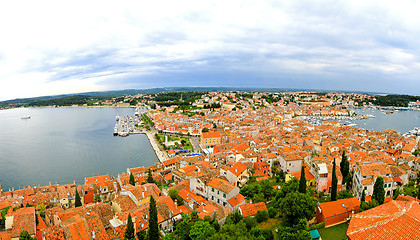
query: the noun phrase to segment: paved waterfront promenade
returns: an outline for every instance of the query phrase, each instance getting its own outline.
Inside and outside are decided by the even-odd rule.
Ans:
[[[149,140],[149,141],[153,148],[160,162],[162,162],[168,159],[166,154],[164,150],[160,150],[159,148],[159,144],[157,143],[155,138],[154,133],[153,131],[145,131],[146,134]]]

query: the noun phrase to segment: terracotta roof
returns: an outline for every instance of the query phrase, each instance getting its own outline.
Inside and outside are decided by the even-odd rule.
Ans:
[[[35,209],[34,207],[25,207],[27,208],[22,208],[17,210],[14,214],[12,232],[12,238],[19,237],[22,230],[26,230],[30,235],[34,235],[36,234]]]
[[[238,176],[242,173],[247,169],[247,166],[243,163],[239,162],[235,164],[230,168],[229,167],[229,171],[233,173],[234,175]]]
[[[118,204],[123,212],[131,210],[137,207],[136,203],[134,203],[132,199],[129,196],[125,195],[121,195],[112,201],[117,204]]]
[[[229,204],[233,207],[237,206],[238,204],[242,203],[247,199],[241,194],[237,194],[236,196],[228,200]]]
[[[307,181],[311,180],[315,178],[310,172],[308,167],[305,167],[304,169],[305,173],[305,177],[306,181]],[[298,172],[289,173],[293,176],[299,180],[300,180],[301,175],[301,171],[296,171]]]
[[[191,202],[189,201],[193,200],[200,204],[206,201],[203,197],[197,195],[189,190],[184,188],[178,192],[178,196],[180,197],[187,202]]]
[[[263,210],[268,211],[265,203],[264,202],[260,202],[255,204],[249,203],[247,203],[239,206],[240,211],[244,217],[253,216],[260,210]]]
[[[6,231],[0,231],[0,240],[10,240],[11,238],[11,236],[12,230],[8,230]]]
[[[203,132],[202,134],[202,138],[220,138],[221,136],[220,132]]]
[[[100,176],[86,177],[85,180],[85,184],[90,184],[100,182],[102,182],[110,179],[109,175],[107,175],[109,174]]]
[[[209,186],[219,190],[227,194],[231,192],[231,191],[235,189],[235,185],[234,187],[232,184],[225,180],[218,178],[213,178],[206,184]]]
[[[321,215],[322,213],[325,219],[348,212],[350,212],[354,210],[359,207],[360,203],[360,202],[356,197],[352,197],[354,198],[343,199],[335,201],[320,203],[317,207],[321,209]]]
[[[352,217],[347,231],[347,235],[351,240],[382,239],[419,239],[420,233],[420,205],[414,201],[391,201],[372,209],[357,214]]]

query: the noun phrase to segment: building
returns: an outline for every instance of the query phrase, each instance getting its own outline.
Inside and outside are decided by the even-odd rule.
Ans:
[[[289,173],[300,171],[303,162],[303,158],[297,153],[288,153],[281,156],[279,156],[279,160],[280,170],[281,168],[284,172]]]
[[[316,219],[318,223],[325,222],[325,227],[331,226],[345,222],[351,215],[359,212],[360,201],[355,197],[352,198],[339,200],[330,202],[318,203],[316,210]]]
[[[349,226],[347,230],[347,236],[349,240],[384,239],[420,239],[420,205],[415,201],[397,201],[393,200],[376,207],[360,213],[356,214],[351,218]]]
[[[356,164],[353,176],[353,191],[355,195],[360,199],[364,190],[366,196],[372,196],[374,184],[378,176],[380,176],[384,178],[385,197],[392,197],[394,194],[394,192],[397,188],[397,183],[392,178],[392,172],[389,168],[385,163],[379,162],[381,163],[360,163]]]
[[[222,179],[218,178],[212,178],[207,184],[207,188],[208,200],[213,202],[221,206],[229,206],[228,201],[239,194],[239,188],[234,186],[230,183]]]
[[[260,202],[255,204],[251,203],[247,203],[239,206],[239,211],[243,216],[244,217],[253,216],[259,211],[268,211],[265,203],[264,202]]]
[[[221,143],[221,137],[222,139],[220,132],[203,132],[201,136],[201,144],[203,148],[211,147],[217,145]]]

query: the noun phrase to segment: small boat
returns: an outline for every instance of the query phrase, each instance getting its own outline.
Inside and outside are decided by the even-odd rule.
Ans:
[[[28,116],[23,116],[25,117],[21,117],[21,119],[30,119],[32,117]]]

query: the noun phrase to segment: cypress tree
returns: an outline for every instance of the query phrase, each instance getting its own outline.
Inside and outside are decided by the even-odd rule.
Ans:
[[[361,202],[365,202],[365,192],[364,188],[362,194],[361,198]]]
[[[347,156],[345,155],[345,151],[343,151],[342,155],[342,159],[340,163],[340,170],[342,174],[343,178],[343,183],[347,183],[350,182],[349,173],[350,170],[349,163]]]
[[[130,173],[129,185],[130,184],[132,185],[135,186],[135,181],[134,177],[132,173]]]
[[[336,165],[335,160],[334,158],[333,165],[332,179],[331,192],[331,201],[335,201],[337,197],[337,184],[338,180],[337,182],[336,169]]]
[[[153,197],[151,195],[150,199],[149,210],[149,219],[148,238],[150,240],[155,240],[159,239],[159,232],[158,225],[157,212],[156,203]]]
[[[82,205],[81,198],[77,190],[77,185],[76,187],[75,202],[75,207],[83,206]]]
[[[301,177],[299,183],[299,192],[302,193],[306,193],[306,181],[304,168],[305,168],[302,164],[301,171]]]
[[[346,154],[345,156],[345,151],[343,151],[342,154],[342,159],[340,163],[340,170],[343,176],[344,176],[344,171],[343,173],[344,167],[344,163],[347,159]]]
[[[151,172],[150,168],[149,167],[148,173],[147,182],[150,183],[154,183],[154,182]]]
[[[134,231],[134,225],[132,221],[131,214],[129,213],[128,217],[127,224],[124,236],[124,239],[129,240],[135,240]]]
[[[384,185],[384,181],[382,177],[380,175],[376,180],[374,186],[373,194],[372,195],[372,199],[375,199],[380,205],[384,203],[385,193]]]

